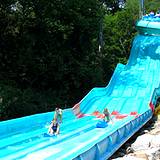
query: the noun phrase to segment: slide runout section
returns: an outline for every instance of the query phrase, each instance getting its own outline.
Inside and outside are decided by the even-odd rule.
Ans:
[[[128,120],[124,119],[123,121],[119,121],[114,124],[114,128],[110,125],[106,128],[104,129],[100,128],[96,128],[96,127],[88,132],[84,134],[81,134],[76,140],[76,137],[67,142],[67,141],[57,146],[56,148],[63,148],[65,152],[64,151],[62,155],[61,152],[56,153],[53,155],[49,157],[45,157],[46,160],[55,159],[66,159],[66,156],[69,160],[70,159],[74,158],[72,153],[74,153],[76,151],[80,152],[84,152],[84,148],[85,149],[93,145],[96,143],[95,140],[99,140],[106,136],[110,134],[110,132],[114,132],[114,131],[116,127],[124,125]],[[73,145],[71,146],[67,146],[68,143],[70,143]],[[38,155],[37,154],[36,152],[34,156]],[[95,135],[94,137],[91,135]],[[92,141],[92,145],[91,143]],[[88,146],[89,144],[90,146]],[[91,138],[88,138],[89,137]]]
[[[62,155],[58,154],[53,156],[49,159],[47,157],[47,160],[52,160],[50,159],[58,157],[61,159],[65,159],[65,157],[68,157],[70,159],[82,159],[87,160],[87,158],[92,159],[106,159],[113,154],[113,147],[114,149],[114,153],[119,147],[119,145],[123,145],[120,143],[125,140],[126,141],[132,135],[140,128],[143,123],[144,126],[145,121],[147,122],[150,117],[150,113],[147,112],[144,114],[137,120],[136,119],[132,117],[128,117],[122,120],[118,121],[112,125],[111,124],[112,127],[98,130],[94,132],[98,132],[96,133],[91,133],[97,136],[92,137],[94,138],[92,139],[82,140],[82,142],[86,142],[86,144],[84,144],[82,148],[86,150],[84,153],[80,146],[79,148],[75,147],[75,151],[77,149],[78,154],[77,158],[74,158],[75,155],[72,154],[74,151],[70,149],[68,150],[71,152],[67,152]],[[95,151],[95,146],[100,149]],[[101,141],[106,142],[102,145]],[[99,147],[96,146],[99,145]],[[93,151],[90,150],[94,149],[93,150]],[[98,156],[98,157],[95,156],[99,155]],[[107,153],[106,151],[107,149]]]
[[[20,146],[22,144],[23,147],[27,142],[30,143],[30,141],[34,141],[38,139],[39,140],[40,138],[43,142],[42,136],[47,130],[47,128],[43,128],[41,129],[32,131],[32,132],[25,133],[14,136],[14,134],[12,137],[4,138],[0,140],[1,141],[0,146],[1,144],[0,148],[1,146],[0,152],[1,152],[5,153],[2,151],[7,150],[11,150],[7,148],[13,148],[13,146],[18,146],[16,145]],[[72,131],[72,127],[74,131],[74,125],[78,127],[81,127],[82,126],[80,122],[79,124],[79,121],[75,123],[75,121],[70,122],[70,126],[72,126],[68,128],[70,129],[67,129],[67,125],[69,125],[68,122],[66,125],[62,125],[61,129],[63,133],[63,130],[66,131],[68,130],[69,131],[67,132]],[[89,122],[91,118],[90,117],[86,117],[81,119],[81,122],[83,122],[87,123],[88,120]],[[21,146],[20,148],[22,148]],[[0,155],[2,155],[1,153]]]
[[[42,128],[38,128],[38,129],[33,127],[31,131],[31,129],[29,130],[24,131],[26,132],[20,132],[17,134],[9,135],[11,136],[1,138],[0,143],[1,141],[0,146],[0,154],[3,150],[2,149],[11,145],[11,146],[16,145],[20,143],[22,144],[27,142],[28,140],[28,142],[32,140],[39,139],[43,134],[44,133],[45,133],[49,126],[44,125]],[[75,120],[74,122],[72,118],[72,122],[71,120],[70,123],[75,124]],[[62,130],[65,126],[66,125],[62,125]]]
[[[34,115],[24,117],[11,120],[0,122],[0,139],[3,138],[19,134],[26,132],[27,132],[38,129],[43,128],[43,126],[47,124],[48,123],[50,123],[53,118],[54,112],[49,112],[47,113],[36,114]],[[67,109],[63,112],[65,112],[64,117],[63,116],[64,121],[70,117],[70,119],[75,118],[77,117],[74,114],[72,109]]]
[[[13,152],[9,154],[7,153],[5,154],[3,149],[2,151],[1,149],[2,154],[0,154],[3,158],[3,156],[6,155],[5,160],[7,157],[7,160],[12,159],[23,157],[27,154],[33,152],[41,150],[49,146],[50,146],[62,143],[62,142],[68,140],[66,139],[71,139],[71,138],[76,136],[76,137],[80,134],[81,134],[85,133],[94,128],[95,128],[96,124],[98,120],[93,117],[84,117],[79,120],[79,123],[75,124],[73,124],[74,128],[75,126],[77,127],[72,129],[74,130],[69,129],[69,131],[65,133],[61,136],[48,138],[46,137],[41,136],[39,140],[37,142],[33,141],[30,141],[30,143],[26,143],[26,145],[25,146],[22,142],[22,145],[24,145],[24,147],[19,149],[19,150]],[[88,119],[88,123],[87,125],[87,121]],[[51,141],[48,140],[51,139]],[[80,129],[75,129],[78,128]]]
[[[127,120],[126,118],[126,124],[124,120],[122,120],[120,121],[124,124],[123,126],[119,125],[116,130],[112,132],[107,136],[106,135],[94,145],[92,147],[73,159],[74,160],[89,160],[86,158],[100,160],[108,159],[113,153],[117,151],[120,146],[122,145],[136,132],[151,118],[152,114],[151,110],[148,110],[140,116],[138,118],[130,119],[130,117],[129,116]]]
[[[14,145],[22,143],[20,144],[22,144],[28,140],[29,141],[31,139],[37,139],[38,137],[41,138],[44,133],[49,129],[45,127],[43,128],[36,130],[38,129],[29,132],[25,132],[20,134],[14,135],[13,136],[1,139],[0,140],[1,141],[0,146],[0,151],[2,151],[2,149],[9,146],[14,144]],[[61,132],[64,133],[68,131],[68,132],[74,130],[75,128],[75,126],[80,128],[81,127],[82,127],[84,123],[86,124],[90,122],[90,120],[94,118],[93,116],[87,116],[89,117],[84,117],[80,119],[76,119],[71,121],[68,121],[68,122],[61,125]],[[70,126],[69,128],[67,127]],[[79,123],[80,122],[82,123]]]

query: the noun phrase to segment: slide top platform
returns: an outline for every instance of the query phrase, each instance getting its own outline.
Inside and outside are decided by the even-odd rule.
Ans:
[[[138,22],[137,20],[136,27],[140,34],[151,35],[156,35],[160,36],[160,14],[155,14],[157,15],[151,14],[147,15],[146,15],[142,17],[142,20],[141,18]]]

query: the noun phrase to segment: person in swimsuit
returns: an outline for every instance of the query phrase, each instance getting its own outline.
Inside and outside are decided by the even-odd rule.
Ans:
[[[57,121],[59,125],[60,124],[62,123],[62,108],[61,110],[58,106],[55,110],[55,112],[53,120]]]
[[[107,122],[109,122],[111,119],[110,114],[107,108],[105,108],[103,112],[104,116],[104,120]]]
[[[57,122],[56,121],[52,121],[52,122],[49,128],[49,133],[52,134],[56,135],[59,134],[59,126]]]
[[[52,134],[56,135],[59,134],[59,128],[60,128],[58,123],[54,120],[51,122],[51,124],[49,128],[49,133]]]
[[[49,128],[49,133],[51,134],[55,134],[56,135],[60,133],[60,125],[62,122],[62,109],[61,109],[57,107],[55,110],[54,117],[52,121],[51,120],[51,124]]]

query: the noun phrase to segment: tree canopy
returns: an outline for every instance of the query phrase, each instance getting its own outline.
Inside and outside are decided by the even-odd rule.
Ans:
[[[156,13],[159,8],[160,10],[160,1],[158,0],[145,0],[144,5],[145,13],[147,14],[152,11],[154,11]]]

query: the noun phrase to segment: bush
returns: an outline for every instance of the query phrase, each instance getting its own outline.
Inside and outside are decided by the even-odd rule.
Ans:
[[[49,91],[48,91],[45,93],[41,93],[31,90],[33,89],[28,89],[22,90],[18,89],[15,85],[12,86],[7,84],[1,83],[0,84],[0,118],[1,120],[5,120],[15,118],[33,114],[38,113],[46,112],[47,111],[53,111],[56,105],[58,101],[59,103],[59,99],[57,99],[53,101],[53,93],[49,93]]]

